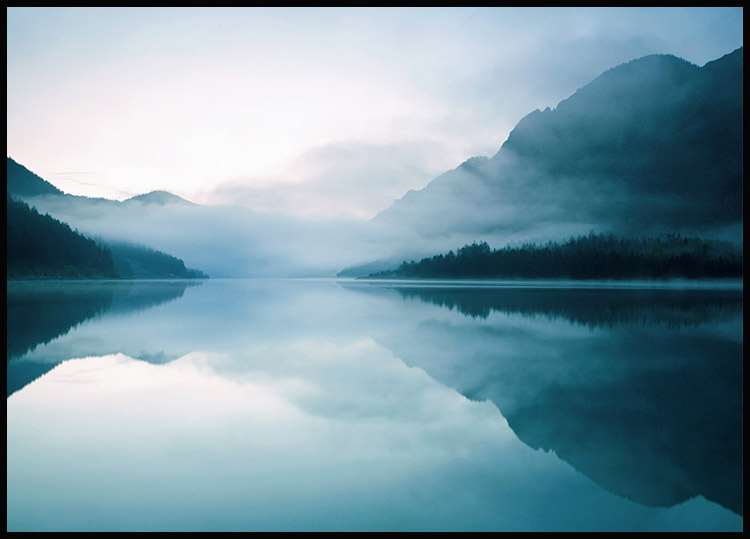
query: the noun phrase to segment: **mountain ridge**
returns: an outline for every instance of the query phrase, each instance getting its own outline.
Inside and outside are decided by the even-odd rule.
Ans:
[[[123,204],[127,203],[138,202],[146,204],[154,204],[160,206],[171,204],[196,205],[194,203],[168,191],[162,190],[155,190],[149,192],[131,197],[122,201]]]
[[[734,51],[700,67],[672,55],[650,55],[611,68],[552,108],[532,111],[518,122],[498,151],[491,158],[472,158],[433,179],[423,189],[409,192],[373,218],[373,222],[386,223],[400,230],[411,229],[434,238],[458,232],[476,235],[490,233],[540,235],[544,223],[565,235],[597,231],[712,233],[727,227],[742,228],[742,47]]]
[[[18,197],[22,197],[44,195],[64,195],[64,193],[42,178],[8,156],[7,160],[6,181],[8,193]]]
[[[66,193],[55,186],[9,156],[7,156],[7,190],[13,197],[26,199],[30,197],[53,195],[73,199],[111,203],[116,205],[137,202],[160,205],[174,204],[197,205],[190,201],[165,190],[155,190],[133,196],[121,201],[100,197],[91,197]]]
[[[37,211],[34,202],[47,197],[63,200],[68,203],[79,202],[101,206],[122,207],[136,203],[162,206],[178,204],[193,205],[192,203],[165,191],[157,191],[138,196],[123,202],[65,194],[48,182],[8,156],[7,161],[7,218],[7,274],[10,279],[81,278],[158,278],[208,278],[202,271],[185,267],[183,260],[158,250],[130,242],[116,241],[81,233],[71,229],[67,222]]]

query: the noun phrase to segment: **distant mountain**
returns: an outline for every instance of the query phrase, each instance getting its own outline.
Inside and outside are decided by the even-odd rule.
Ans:
[[[53,186],[53,185],[14,160],[7,156],[7,192],[15,198],[25,199],[49,195],[64,197],[72,201],[98,202],[115,206],[122,205],[129,205],[134,203],[151,204],[162,206],[173,204],[195,205],[194,203],[166,191],[158,190],[143,194],[134,196],[121,202],[103,198],[94,198],[67,194]]]
[[[58,205],[90,212],[92,208],[108,210],[140,204],[162,206],[174,204],[194,205],[188,201],[165,191],[155,191],[120,202],[101,198],[91,198],[65,194],[48,182],[8,157],[7,161],[8,173],[7,193],[8,201],[8,277],[13,278],[175,278],[208,278],[206,274],[199,270],[187,268],[182,259],[142,245],[97,236],[96,240],[72,230],[68,224],[47,214],[42,215],[32,204],[53,199]],[[105,251],[108,257],[108,265],[91,267],[90,260],[96,257],[96,249]],[[71,250],[70,245],[74,240],[78,244],[96,246],[94,251]]]
[[[116,279],[125,278],[146,278],[153,279],[174,278],[178,279],[207,278],[206,274],[198,270],[187,268],[181,259],[140,245],[89,238],[71,229],[69,225],[48,215],[42,215],[23,201],[15,200],[7,195],[7,278],[12,279],[28,279],[51,278],[61,279],[98,278]]]
[[[743,48],[699,67],[671,55],[651,55],[608,70],[552,109],[533,111],[519,122],[495,156],[473,158],[430,182],[423,190],[411,191],[372,221],[427,238],[458,236],[484,238],[493,235],[497,239],[558,239],[592,230],[625,234],[681,233],[694,235],[733,234],[733,239],[741,242],[743,149]]]
[[[145,204],[152,204],[162,206],[170,204],[177,204],[194,205],[194,203],[166,191],[158,190],[135,196],[125,200],[121,203],[126,204],[137,202]]]

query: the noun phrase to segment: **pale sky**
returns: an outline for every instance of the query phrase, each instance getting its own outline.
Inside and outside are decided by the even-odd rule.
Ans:
[[[251,209],[320,217],[371,217],[410,189],[420,189],[434,177],[475,155],[493,156],[518,120],[536,108],[552,107],[605,70],[650,53],[670,53],[701,66],[743,45],[742,8],[299,8],[14,8],[7,8],[8,155],[67,193],[120,199],[162,188],[196,202],[245,205]]]

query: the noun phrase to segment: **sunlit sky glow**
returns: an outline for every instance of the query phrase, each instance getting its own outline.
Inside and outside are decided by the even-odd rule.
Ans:
[[[7,8],[8,155],[68,193],[120,199],[161,188],[200,203],[233,203],[261,210],[306,215],[369,218],[411,189],[419,189],[436,176],[474,155],[494,155],[514,125],[529,111],[555,105],[608,68],[650,53],[671,53],[701,66],[742,46],[742,8]]]

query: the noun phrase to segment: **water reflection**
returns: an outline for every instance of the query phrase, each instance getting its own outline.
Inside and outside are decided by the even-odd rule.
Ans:
[[[188,286],[199,286],[199,281],[7,281],[7,395],[9,396],[48,371],[67,358],[43,360],[17,361],[22,357],[42,345],[64,336],[74,328],[87,321],[103,316],[139,312],[181,297]]]
[[[437,380],[472,399],[493,401],[518,437],[531,447],[552,451],[607,490],[648,506],[671,506],[700,495],[742,515],[742,290],[655,290],[495,288],[476,289],[385,284],[349,287],[378,295],[393,294],[458,311],[467,318],[446,320],[428,316],[403,330],[409,334],[387,331],[379,339],[409,365],[419,366]]]
[[[731,319],[742,311],[742,289],[728,288],[698,289],[672,288],[635,288],[531,287],[517,286],[495,287],[438,286],[399,284],[380,284],[369,282],[365,285],[353,283],[344,285],[351,289],[374,291],[381,294],[385,290],[393,290],[406,299],[416,299],[451,309],[472,317],[485,319],[493,312],[533,317],[540,316],[550,319],[563,317],[573,323],[592,327],[611,326],[623,324],[662,325],[671,327],[692,326]]]
[[[111,290],[80,289],[75,299],[27,291],[25,297],[45,298],[70,320],[45,328],[46,339],[10,362],[57,367],[8,398],[8,528],[13,530],[196,531],[378,531],[741,530],[742,291],[538,290],[478,290],[310,281],[216,280],[188,289],[181,283],[151,283]],[[89,305],[77,326],[64,306]]]

